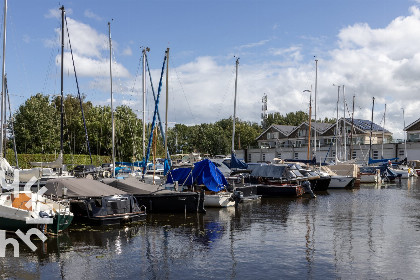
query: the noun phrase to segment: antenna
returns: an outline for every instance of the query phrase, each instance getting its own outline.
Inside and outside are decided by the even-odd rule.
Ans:
[[[262,121],[262,126],[265,127],[267,118],[267,95],[265,92],[262,98],[262,111],[261,115]]]

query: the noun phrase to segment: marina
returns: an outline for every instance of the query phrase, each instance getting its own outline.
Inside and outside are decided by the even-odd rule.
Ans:
[[[328,0],[313,23],[314,4],[307,0],[279,4],[274,0],[214,3],[215,11],[207,2],[183,1],[141,4],[134,2],[111,5],[106,1],[70,2],[59,5],[28,2],[26,11],[4,0],[2,26],[2,79],[0,107],[0,279],[418,279],[420,271],[420,127],[417,74],[420,68],[418,47],[420,19],[420,0],[381,3],[384,18],[377,18],[377,8],[359,5],[344,0],[338,9]],[[405,7],[411,5],[405,13],[393,9]],[[346,11],[357,11],[358,18]],[[12,54],[22,47],[23,54]]]
[[[400,184],[361,185],[359,189],[345,190],[329,190],[315,199],[307,198],[265,198],[241,204],[238,208],[208,209],[206,214],[160,214],[150,213],[144,221],[118,226],[103,227],[75,224],[58,236],[52,236],[44,243],[36,241],[37,249],[34,253],[22,243],[20,258],[0,258],[0,274],[2,278],[76,279],[133,278],[156,278],[174,279],[187,278],[192,279],[212,277],[218,279],[275,279],[282,278],[305,279],[415,279],[420,272],[417,264],[420,260],[418,250],[420,222],[419,212],[420,182],[417,178],[403,179]],[[7,248],[6,255],[12,254],[11,248]]]

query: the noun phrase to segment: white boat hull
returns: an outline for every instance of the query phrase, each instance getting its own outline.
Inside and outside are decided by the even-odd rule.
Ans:
[[[346,188],[351,188],[355,185],[350,183],[354,180],[354,177],[346,176],[342,176],[336,175],[338,176],[331,176],[331,180],[328,188],[335,188],[339,189]]]
[[[361,174],[360,177],[360,183],[375,183],[380,182],[380,177],[379,173],[374,173],[376,174]]]
[[[218,194],[209,194],[211,195],[206,194],[204,197],[204,207],[227,207],[234,206],[235,204],[235,202],[231,200],[231,194],[229,193],[220,193]]]
[[[407,178],[405,179],[409,178],[410,174],[409,176],[409,171],[407,170],[400,169],[396,169],[390,168],[393,172],[397,174],[401,174],[401,178]]]

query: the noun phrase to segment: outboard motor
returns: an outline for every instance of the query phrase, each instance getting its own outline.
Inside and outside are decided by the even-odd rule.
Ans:
[[[308,194],[313,198],[317,197],[316,196],[313,192],[311,188],[310,182],[308,181],[304,181],[302,184],[302,186],[305,192],[306,195],[306,193]]]
[[[204,189],[201,189],[199,193],[198,211],[200,213],[206,214],[206,210],[204,208],[204,198],[205,200],[204,195],[205,197]]]
[[[231,200],[232,198],[235,203],[235,207],[237,207],[240,202],[242,202],[243,196],[243,192],[239,191],[234,191],[232,195],[231,196]]]

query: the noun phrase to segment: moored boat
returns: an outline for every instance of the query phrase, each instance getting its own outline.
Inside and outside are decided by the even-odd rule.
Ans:
[[[133,178],[119,179],[111,179],[111,178],[102,180],[102,182],[117,189],[121,190],[134,195],[139,205],[146,205],[148,212],[168,212],[172,213],[187,212],[193,213],[196,212],[200,212],[200,194],[196,192],[181,192],[164,188],[158,185],[141,182],[137,179],[132,177]]]
[[[296,170],[291,170],[287,164],[274,164],[270,165],[264,165],[256,166],[252,171],[248,179],[251,184],[257,184],[257,194],[263,196],[274,196],[278,197],[285,196],[290,196],[297,197],[301,196],[306,192],[301,185],[302,182],[306,181],[306,177],[302,177],[298,178]],[[312,192],[310,189],[309,187],[309,191]]]
[[[33,228],[37,228],[43,231],[43,232],[58,233],[67,228],[71,223],[73,219],[73,214],[70,210],[69,205],[61,202],[54,201],[44,196],[28,191],[23,191],[19,192],[0,193],[0,229],[9,231],[26,230]]]
[[[50,195],[58,199],[62,198],[66,198],[70,200],[70,209],[74,215],[74,219],[80,221],[86,221],[95,224],[120,224],[143,219],[146,215],[146,207],[138,205],[136,200],[132,195],[95,180],[74,178],[60,178],[48,180],[45,186],[47,188],[46,195]]]
[[[228,207],[233,206],[235,205],[235,201],[232,197],[232,193],[228,192],[220,192],[216,193],[206,193],[204,197],[204,206],[207,207]]]

